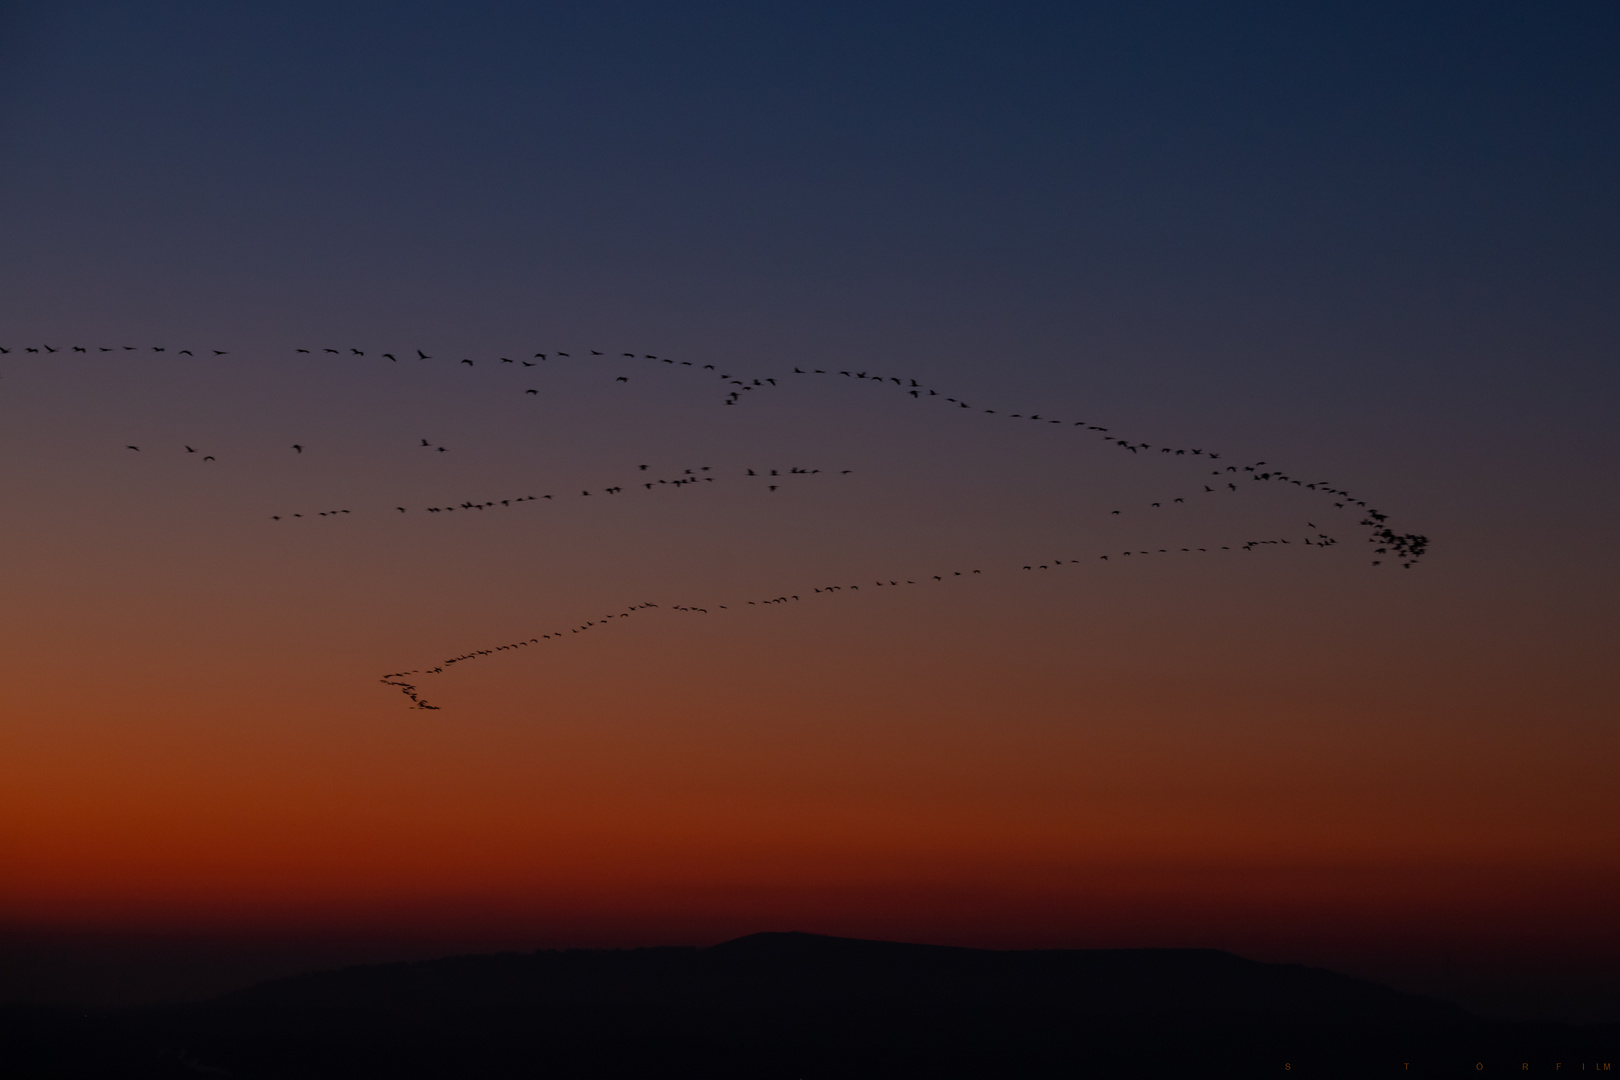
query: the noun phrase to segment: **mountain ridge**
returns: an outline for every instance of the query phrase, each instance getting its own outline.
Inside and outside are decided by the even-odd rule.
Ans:
[[[835,937],[789,931],[756,933],[710,946],[488,953],[348,967],[273,980],[192,1005],[84,1015],[64,1010],[0,1010],[0,1047],[22,1048],[29,1068],[17,1076],[170,1078],[205,1073],[256,1078],[641,1077],[760,1078],[1050,1076],[1143,1077],[1246,1077],[1280,1072],[1307,1077],[1472,1076],[1537,1062],[1612,1064],[1620,1044],[1620,1024],[1585,1028],[1488,1020],[1451,1005],[1324,969],[1253,961],[1216,949],[996,950]]]

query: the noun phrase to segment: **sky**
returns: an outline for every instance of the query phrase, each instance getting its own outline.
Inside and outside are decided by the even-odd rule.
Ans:
[[[470,949],[697,944],[782,929],[995,947],[1203,946],[1342,969],[1511,1014],[1620,1018],[1620,806],[1615,670],[1620,98],[1616,11],[1603,4],[509,3],[57,3],[0,4],[0,625],[0,999],[138,1001],[208,993],[295,969]],[[1430,543],[1413,568],[1371,550],[1365,508]]]

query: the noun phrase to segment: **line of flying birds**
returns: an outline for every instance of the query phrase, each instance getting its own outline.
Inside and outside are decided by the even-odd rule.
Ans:
[[[540,496],[530,495],[494,500],[461,502],[423,508],[422,512],[432,514],[474,510],[481,511],[498,507],[508,508],[525,503],[554,499],[552,493]],[[715,475],[701,475],[712,473],[712,466],[703,466],[698,469],[684,469],[681,475],[672,479],[638,480],[632,483],[632,489],[638,486],[648,492],[663,487],[678,489],[715,480]],[[788,476],[809,476],[821,474],[823,470],[793,467],[786,470],[774,469],[757,471],[751,468],[743,470],[746,477],[781,478]],[[595,491],[609,495],[621,494],[626,490],[623,485],[598,487]],[[353,512],[348,509],[311,513],[308,517],[330,517]],[[582,489],[576,497],[589,497],[596,493],[589,489]],[[305,518],[305,513],[286,514],[287,519]],[[774,492],[782,485],[774,483],[766,485],[769,491]],[[405,507],[396,505],[395,510],[402,514],[411,512]],[[850,475],[854,470],[839,470],[838,475]],[[271,515],[272,520],[284,520],[284,515]],[[638,469],[645,471],[650,467],[642,464]]]
[[[1359,508],[1367,514],[1360,524],[1372,528],[1371,540],[1377,545],[1372,553],[1381,556],[1392,554],[1409,569],[1426,548],[1427,538],[1398,535],[1384,525],[1387,516],[1326,481],[1308,482],[1277,471],[1264,470],[1265,462],[1212,470],[1210,475],[1219,487],[1203,481],[1199,495],[1240,492],[1236,479],[1287,484],[1332,496],[1337,509]],[[532,501],[554,500],[552,493],[540,496],[530,495],[493,500],[449,502],[444,505],[423,508],[422,512],[434,514],[507,507]],[[688,469],[675,479],[637,480],[631,484],[650,491],[659,486],[680,487],[714,480],[711,467]],[[333,518],[354,513],[350,508],[270,515],[273,521],[313,518]],[[817,475],[823,470],[792,467],[785,470],[744,470],[747,477]],[[1145,503],[1145,508],[1154,509],[1186,503],[1188,496],[1178,496]],[[615,495],[626,491],[622,485],[596,488],[602,494]],[[419,446],[444,451],[430,440],[422,439]],[[577,497],[589,497],[595,492],[583,488]],[[408,507],[394,506],[396,513],[410,513]],[[304,446],[294,443],[292,449],[301,454]],[[1126,512],[1120,508],[1109,512],[1116,517]],[[778,491],[779,484],[769,484],[769,491]],[[196,449],[185,445],[185,452],[196,453]],[[839,470],[840,475],[849,475],[853,470]],[[1373,565],[1381,565],[1382,558],[1373,560]],[[140,450],[131,444],[127,449]],[[650,466],[639,466],[644,472]]]
[[[1364,512],[1358,524],[1369,530],[1366,539],[1374,545],[1372,554],[1389,558],[1410,569],[1427,552],[1428,537],[1413,533],[1397,533],[1387,525],[1387,516],[1334,483],[1291,476],[1262,461],[1249,465],[1217,465],[1192,496],[1239,492],[1242,481],[1290,485],[1328,498],[1336,509]],[[919,402],[937,399],[939,403],[977,415],[1039,423],[1095,434],[1102,442],[1134,455],[1154,451],[1162,455],[1218,461],[1222,454],[1202,448],[1160,446],[1121,437],[1106,426],[1033,412],[1019,413],[977,407],[911,379],[854,369],[793,368],[793,376],[829,376],[886,388]],[[729,386],[722,403],[729,406],[739,403],[747,393],[780,387],[776,377],[741,376],[722,371],[717,365],[675,360],[653,354],[623,352],[612,356],[605,350],[589,349],[579,359],[646,361],[708,373]],[[400,688],[420,709],[437,709],[422,698],[414,684],[398,681],[409,675],[441,673],[451,665],[561,637],[563,630],[531,639],[461,654],[434,668],[392,673],[382,681]],[[1290,544],[1288,539],[1275,538],[1213,548],[1154,549],[1105,553],[1095,557],[1101,561],[1138,555],[1241,550],[1250,552],[1262,546]],[[423,509],[429,514],[488,509],[553,499],[552,495],[529,496],[477,502],[467,501]],[[501,356],[483,362],[485,368],[509,365],[516,371],[537,367],[553,359],[574,359],[571,351],[552,350],[516,358]],[[675,479],[636,480],[645,490],[713,482],[712,468],[686,469]],[[397,365],[401,359],[397,353],[326,347],[318,350],[300,347],[293,354],[332,355],[347,358],[375,357]],[[644,602],[567,630],[575,635],[659,606]],[[72,346],[66,350],[45,344],[22,347],[27,354],[91,353],[90,347]],[[712,610],[731,610],[727,605],[671,605],[667,611],[706,615]],[[1321,531],[1297,541],[1304,546],[1329,547],[1339,542]],[[801,594],[792,594],[745,602],[743,606],[764,606],[797,602]],[[173,349],[174,356],[231,356],[227,349]],[[827,595],[861,589],[858,584],[814,586],[809,595]],[[1022,565],[1024,571],[1037,572],[1077,563],[1072,559]],[[979,570],[926,576],[920,580],[941,582],[980,574]],[[876,579],[869,589],[916,584],[919,579]],[[439,359],[420,348],[404,354],[407,360],[423,363]],[[201,462],[217,462],[217,456],[183,444],[183,454],[197,456]],[[458,368],[477,369],[481,364],[471,356],[445,360]],[[141,352],[140,346],[94,347],[96,353]],[[336,517],[353,513],[348,509],[312,512],[312,517]],[[447,448],[424,438],[419,447],[445,454]],[[622,493],[626,488],[618,485],[595,489],[610,496]],[[816,475],[822,470],[791,468],[786,475]],[[293,454],[302,455],[307,447],[300,442],[289,445]],[[1168,505],[1185,504],[1189,494],[1169,498]],[[274,520],[305,517],[301,512],[288,515],[270,515]],[[1164,508],[1166,500],[1147,503],[1147,509]],[[629,383],[629,374],[616,374],[615,383]],[[522,393],[538,397],[540,389],[528,387]],[[151,346],[151,353],[167,353],[167,347]],[[14,352],[11,347],[0,347],[0,356]],[[592,489],[582,489],[579,498],[593,495]],[[142,452],[139,445],[125,444],[128,450]],[[748,468],[746,476],[765,476]],[[407,507],[395,506],[397,513],[408,513]],[[1372,565],[1381,565],[1385,558],[1375,558]],[[1114,509],[1111,515],[1123,515],[1124,509]]]
[[[437,711],[440,707],[427,701],[417,683],[406,681],[407,677],[439,675],[456,665],[506,652],[514,652],[607,626],[640,613],[655,610],[701,615],[742,610],[749,606],[762,607],[792,604],[816,595],[827,597],[846,592],[857,593],[863,588],[859,582],[846,585],[832,584],[812,587],[807,593],[787,594],[730,605],[714,603],[704,606],[689,603],[664,606],[651,602],[644,602],[585,621],[571,627],[512,642],[475,649],[447,658],[433,668],[404,670],[383,675],[380,682],[400,689],[416,709]],[[1291,544],[1286,538],[1270,538],[1211,548],[1152,549],[1120,552],[1120,556],[1227,551],[1252,551],[1265,546]],[[931,582],[941,583],[982,575],[981,569],[951,571],[914,578],[875,579],[868,589],[914,586]],[[1045,563],[1023,565],[1021,570],[1036,572],[1079,564],[1081,560],[1055,559]],[[1318,532],[1315,537],[1300,538],[1301,545],[1325,548],[1338,543],[1332,536]],[[1097,557],[1107,562],[1109,553]]]
[[[918,401],[937,398],[943,403],[981,415],[991,415],[1096,432],[1105,443],[1132,454],[1156,450],[1161,454],[1219,460],[1221,454],[1201,448],[1159,446],[1118,436],[1106,426],[1034,413],[1018,413],[988,409],[978,410],[961,399],[937,391],[912,378],[880,374],[858,369],[793,368],[794,375],[838,376],[898,390]],[[1275,480],[1334,497],[1336,507],[1355,506],[1368,512],[1361,524],[1371,529],[1368,540],[1378,548],[1373,554],[1392,555],[1408,569],[1427,551],[1428,538],[1417,533],[1397,534],[1385,524],[1387,516],[1327,481],[1307,481],[1276,471],[1262,474],[1255,472],[1264,462],[1244,467],[1255,479]],[[717,379],[740,388],[729,392],[724,403],[735,404],[744,392],[778,386],[775,377],[738,376],[719,370],[716,365],[676,360],[654,354],[619,352],[612,360],[640,360],[716,373]],[[535,351],[530,359],[499,356],[485,362],[486,366],[534,367],[553,358],[573,358],[573,351]],[[373,356],[398,364],[400,358],[395,352],[370,351],[351,346],[346,349],[324,346],[317,351],[322,355],[362,358]],[[26,353],[57,353],[63,350],[46,344],[23,347]],[[140,351],[140,346],[95,346],[95,352]],[[412,350],[418,363],[439,358],[419,348]],[[608,350],[588,349],[581,358],[609,358]],[[452,361],[455,366],[478,367],[476,359],[464,356]],[[217,357],[230,355],[228,350],[210,348],[202,351]],[[296,347],[293,354],[317,354],[314,348]],[[195,349],[175,349],[175,355],[197,356]],[[70,346],[72,353],[89,353],[87,346]],[[166,353],[167,346],[150,346],[152,353]],[[616,382],[628,382],[629,375],[618,375]],[[301,454],[304,446],[294,443],[292,450]],[[0,347],[0,354],[12,353],[11,347]],[[539,395],[538,389],[528,388],[523,393]],[[1237,472],[1237,467],[1227,466],[1225,472]],[[1222,481],[1235,490],[1229,479]],[[1220,468],[1211,473],[1221,477]]]

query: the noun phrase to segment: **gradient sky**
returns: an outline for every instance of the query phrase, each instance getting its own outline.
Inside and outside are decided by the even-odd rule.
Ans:
[[[768,928],[998,946],[1199,945],[1332,965],[1478,1001],[1620,1015],[1620,820],[1615,657],[1620,78],[1612,4],[325,3],[50,3],[0,5],[0,347],[0,672],[0,993],[152,998],[345,959],[472,948],[703,943]],[[1109,449],[1070,420],[1347,487],[1434,545],[1417,569],[1371,568],[1363,529],[1319,498],[1262,485],[1201,502],[1201,464]],[[432,677],[428,713],[376,679],[647,602],[660,610]],[[904,376],[975,404],[965,414],[795,366]],[[710,467],[715,484],[584,500],[575,493],[641,479]],[[751,609],[746,601],[872,578],[925,584]],[[783,384],[728,407],[708,364]],[[451,517],[421,507],[546,493],[557,499]],[[1180,556],[1179,549],[1287,535],[1290,548]],[[821,468],[769,491],[745,469]],[[497,358],[571,351],[530,371]],[[1063,428],[1004,420],[1009,411],[1064,417]],[[1305,549],[1310,520],[1342,543]],[[1174,555],[1098,561],[1125,546]]]

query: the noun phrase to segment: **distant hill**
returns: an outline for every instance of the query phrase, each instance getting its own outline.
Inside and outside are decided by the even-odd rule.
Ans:
[[[438,1078],[567,1077],[845,1078],[858,1077],[1396,1077],[1484,1075],[1593,1071],[1620,1059],[1620,1025],[1584,1028],[1486,1020],[1449,1005],[1325,970],[1254,962],[1215,950],[1174,949],[997,951],[835,938],[795,933],[763,933],[705,948],[544,951],[353,967],[268,982],[200,1005],[96,1014],[44,1008],[0,1010],[0,1075],[26,1077]]]

